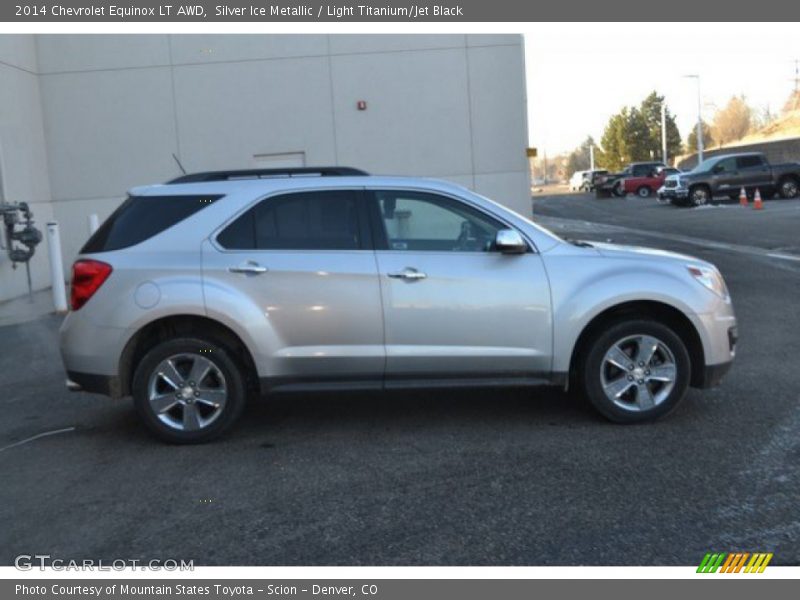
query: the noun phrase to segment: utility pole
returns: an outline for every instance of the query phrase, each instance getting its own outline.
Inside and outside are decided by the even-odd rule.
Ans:
[[[698,112],[697,131],[696,135],[697,139],[698,165],[703,161],[703,151],[704,147],[703,142],[702,119],[702,104],[700,84],[700,78],[699,74],[684,75],[684,77],[695,79],[697,83],[697,96]]]
[[[662,101],[661,108],[661,126],[662,148],[662,161],[666,166],[668,157],[667,154],[666,122],[666,105],[664,101]]]
[[[543,177],[544,181],[544,185],[547,185],[548,174],[547,165],[547,158],[546,149],[543,149],[543,154],[544,172]]]

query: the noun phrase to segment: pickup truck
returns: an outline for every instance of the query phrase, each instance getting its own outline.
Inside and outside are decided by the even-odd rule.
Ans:
[[[671,167],[657,167],[655,172],[647,176],[626,178],[621,181],[622,190],[626,194],[635,194],[642,198],[647,198],[656,193],[662,187],[667,176],[672,175],[679,174],[681,170]]]
[[[625,194],[621,184],[622,179],[633,177],[642,177],[652,175],[657,168],[667,166],[660,162],[640,162],[632,163],[625,168],[622,172],[602,175],[597,177],[594,182],[595,191],[596,197],[610,197],[612,194],[618,196],[624,196]]]
[[[738,153],[715,156],[704,161],[689,172],[668,176],[659,192],[659,198],[668,200],[675,205],[699,206],[707,204],[716,196],[727,196],[735,200],[743,187],[751,198],[757,189],[764,198],[771,198],[777,192],[784,198],[795,198],[800,190],[800,163],[785,163],[771,166],[763,153]]]

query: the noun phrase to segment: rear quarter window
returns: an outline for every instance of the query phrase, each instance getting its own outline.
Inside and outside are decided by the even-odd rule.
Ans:
[[[222,197],[221,195],[168,195],[164,196],[129,196],[92,236],[80,251],[83,254],[104,252],[122,249],[136,245],[162,232],[201,210]]]

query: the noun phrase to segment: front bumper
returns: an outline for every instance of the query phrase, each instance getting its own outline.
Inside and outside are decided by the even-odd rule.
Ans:
[[[732,366],[733,362],[732,360],[724,363],[713,365],[706,365],[703,371],[703,380],[698,387],[702,389],[712,388],[718,386],[723,378],[728,372]]]
[[[688,188],[667,188],[662,186],[658,191],[658,198],[661,200],[667,200],[674,203],[679,203],[686,202],[689,196],[689,192]]]

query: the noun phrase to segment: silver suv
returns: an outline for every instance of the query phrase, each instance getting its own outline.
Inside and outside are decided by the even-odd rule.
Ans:
[[[579,390],[601,414],[618,423],[655,419],[676,407],[689,388],[714,386],[732,364],[737,336],[735,316],[725,283],[715,266],[695,258],[657,250],[564,240],[508,209],[452,183],[416,178],[377,177],[342,167],[283,171],[233,171],[189,174],[166,184],[136,188],[84,246],[73,268],[70,311],[61,328],[61,350],[70,388],[120,397],[131,395],[144,423],[160,438],[173,442],[203,442],[219,435],[237,421],[248,398],[275,390],[374,389],[450,386],[552,385]]]

